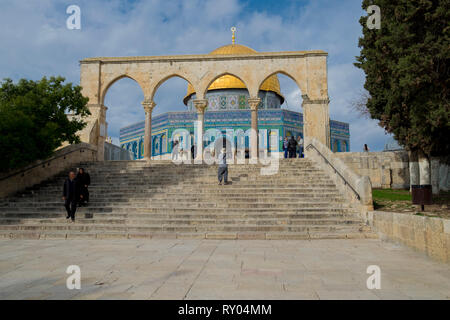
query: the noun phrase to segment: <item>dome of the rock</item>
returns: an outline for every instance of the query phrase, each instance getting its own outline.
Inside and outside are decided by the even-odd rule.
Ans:
[[[223,75],[215,80],[209,87],[208,91],[216,90],[231,89],[247,89],[244,83],[238,78],[232,75]],[[209,53],[211,55],[228,55],[249,54],[256,53],[258,52],[246,46],[238,44],[231,44],[229,45],[225,45],[216,49]],[[272,75],[264,81],[259,90],[274,92],[280,99],[281,105],[285,99],[281,94],[279,81],[277,75]],[[183,100],[186,105],[187,105],[190,98],[195,92],[193,87],[188,83],[187,93]]]

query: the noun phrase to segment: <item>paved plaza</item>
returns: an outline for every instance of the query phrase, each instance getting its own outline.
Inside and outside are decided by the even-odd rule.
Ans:
[[[399,245],[374,239],[360,240],[276,240],[272,241],[256,240],[179,240],[154,239],[146,240],[0,240],[0,299],[450,299],[450,265],[434,261],[420,253]],[[68,290],[66,286],[66,270],[69,265],[78,265],[81,270],[81,289]],[[367,289],[366,281],[369,276],[366,272],[368,265],[378,265],[381,270],[381,289]]]

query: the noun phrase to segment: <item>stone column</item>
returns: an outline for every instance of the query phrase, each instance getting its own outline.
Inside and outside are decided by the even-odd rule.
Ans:
[[[194,141],[194,143],[196,147],[196,152],[195,163],[202,163],[203,161],[203,144],[204,122],[204,115],[208,102],[209,101],[205,99],[199,100],[201,99],[194,99],[193,103],[197,111],[197,134],[196,141]]]
[[[94,130],[97,137],[96,141],[97,147],[97,160],[100,161],[104,161],[104,148],[105,148],[104,144],[106,140],[107,136],[107,131],[106,112],[108,108],[101,104],[97,106],[97,110],[94,111],[97,115],[97,125],[96,130]]]
[[[256,163],[258,159],[258,107],[262,99],[258,98],[249,98],[248,101],[251,111],[251,121],[250,144],[250,159],[251,163]]]
[[[303,111],[303,119],[304,137],[313,137],[329,148],[330,148],[330,129],[329,106],[329,99],[310,100],[308,95],[302,95],[303,101],[302,105]]]
[[[142,102],[145,112],[145,122],[144,143],[144,159],[147,160],[151,160],[152,152],[152,146],[151,129],[152,111],[153,109],[156,105],[153,101],[146,99]]]

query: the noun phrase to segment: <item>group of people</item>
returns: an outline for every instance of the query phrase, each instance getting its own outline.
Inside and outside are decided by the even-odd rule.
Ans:
[[[62,197],[65,202],[65,207],[67,212],[67,216],[66,218],[75,221],[75,213],[78,206],[83,206],[88,204],[89,200],[89,194],[88,187],[90,184],[90,176],[83,168],[79,168],[76,175],[74,171],[70,171],[68,177],[65,181],[63,187],[63,195]]]
[[[296,158],[298,153],[298,157],[300,158],[304,157],[303,152],[303,139],[299,135],[296,140],[293,135],[292,137],[291,135],[290,139],[286,138],[284,139],[283,144],[284,158]]]

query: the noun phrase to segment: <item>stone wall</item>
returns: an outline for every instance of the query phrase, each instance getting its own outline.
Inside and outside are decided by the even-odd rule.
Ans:
[[[370,211],[367,217],[368,223],[379,233],[380,237],[406,245],[426,254],[434,259],[448,263],[450,262],[450,220],[446,219],[406,214],[389,212],[375,211]]]
[[[79,144],[66,146],[56,151],[53,156],[45,160],[39,160],[32,164],[17,170],[11,171],[0,175],[0,198],[2,198],[42,182],[61,172],[70,168],[81,162],[90,161],[96,161],[97,157],[97,149],[95,146],[85,143],[81,143]]]
[[[335,153],[335,155],[343,161],[347,166],[360,175],[365,176],[369,176],[373,187],[374,188],[409,189],[410,182],[409,175],[409,162],[408,153],[405,151],[395,151],[393,152],[357,152]]]

